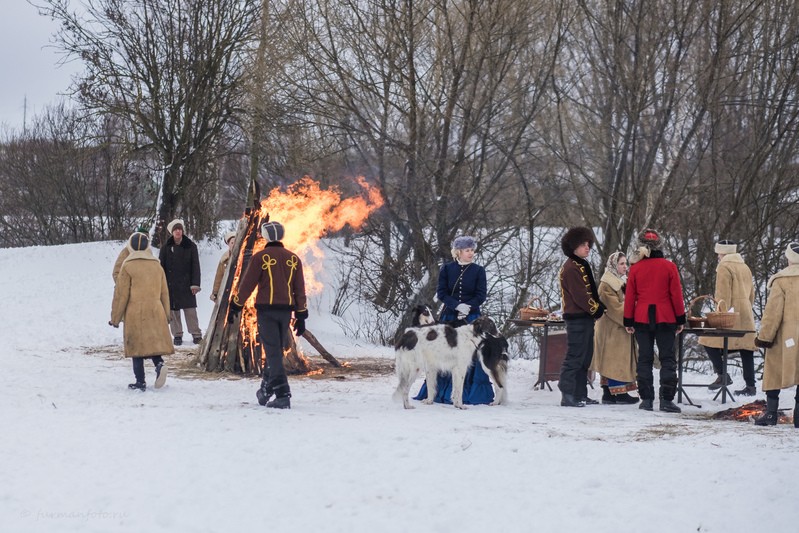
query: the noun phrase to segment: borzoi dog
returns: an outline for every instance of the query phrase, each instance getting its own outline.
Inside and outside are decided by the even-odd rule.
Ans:
[[[419,327],[432,325],[437,323],[432,311],[427,305],[420,304],[416,306],[413,311],[412,322],[412,327]]]
[[[495,387],[495,400],[492,405],[501,404],[505,399],[505,389],[507,369],[507,341],[500,336],[494,322],[485,317],[479,317],[472,323],[457,328],[441,324],[407,328],[395,346],[395,366],[399,382],[394,395],[395,400],[402,399],[404,408],[412,409],[409,399],[409,391],[419,372],[424,368],[429,393],[423,403],[432,404],[437,392],[437,382],[436,377],[438,372],[451,374],[453,383],[452,400],[456,408],[465,409],[462,401],[464,378],[473,361],[473,356],[477,351],[477,358],[485,371],[491,377]],[[485,342],[491,338],[496,340]],[[487,359],[485,353],[490,354]]]

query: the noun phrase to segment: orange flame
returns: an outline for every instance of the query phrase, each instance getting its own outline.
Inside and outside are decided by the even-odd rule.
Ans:
[[[306,292],[313,294],[320,292],[323,287],[314,274],[321,271],[321,259],[325,256],[317,244],[324,235],[341,230],[346,224],[356,230],[361,228],[370,214],[382,206],[385,202],[378,188],[369,185],[363,177],[359,176],[356,180],[363,190],[364,196],[342,199],[340,190],[334,186],[323,190],[318,182],[306,176],[282,191],[278,188],[271,190],[268,196],[261,201],[261,216],[269,215],[270,220],[279,222],[285,227],[285,237],[283,241],[286,247],[299,255],[305,267]],[[265,242],[262,238],[256,242],[253,253],[263,249]]]

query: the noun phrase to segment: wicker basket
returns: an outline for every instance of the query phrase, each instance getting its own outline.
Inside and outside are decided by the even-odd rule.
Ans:
[[[705,326],[706,320],[706,316],[687,316],[687,322],[691,328],[701,328]],[[701,295],[691,300],[688,306],[688,311],[690,312],[696,302],[700,300],[709,298],[712,299],[712,295]],[[700,312],[701,315],[701,309]]]
[[[717,301],[715,307],[716,311],[707,313],[707,318],[706,320],[709,327],[720,329],[732,329],[735,325],[739,313],[735,312],[728,312],[728,308],[723,299]]]
[[[539,298],[533,297],[527,306],[520,308],[519,313],[519,317],[523,320],[545,320],[549,315],[549,311],[541,307],[541,302]],[[538,305],[534,305],[537,301]]]

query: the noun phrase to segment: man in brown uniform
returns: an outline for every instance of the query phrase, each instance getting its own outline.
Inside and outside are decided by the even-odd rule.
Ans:
[[[587,396],[587,375],[593,357],[594,323],[603,315],[605,307],[600,300],[590,265],[587,260],[594,241],[594,235],[591,229],[584,227],[576,227],[568,230],[561,241],[562,251],[567,258],[559,271],[563,318],[566,324],[567,338],[567,352],[562,364],[558,387],[562,393],[561,405],[569,407],[583,407],[588,403],[594,404],[599,403]]]
[[[229,321],[233,322],[254,289],[258,288],[255,305],[257,311],[259,334],[266,353],[267,363],[260,388],[256,395],[260,404],[273,408],[290,408],[290,390],[283,364],[283,351],[289,340],[289,327],[293,311],[294,315],[294,333],[299,337],[305,332],[305,321],[308,316],[302,263],[297,255],[284,247],[282,240],[284,236],[284,227],[278,222],[266,222],[261,227],[261,233],[267,244],[263,250],[253,255],[230,305]],[[276,399],[268,401],[273,393]]]

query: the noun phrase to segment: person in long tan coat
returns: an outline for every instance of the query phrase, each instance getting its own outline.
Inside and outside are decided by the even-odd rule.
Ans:
[[[755,293],[752,273],[737,250],[737,244],[731,241],[723,240],[716,243],[714,251],[718,254],[719,262],[716,271],[716,279],[714,297],[717,302],[723,300],[727,307],[738,313],[733,329],[755,330],[753,307]],[[755,333],[738,338],[729,338],[728,343],[728,352],[740,352],[745,383],[745,387],[734,392],[741,395],[752,396],[756,394],[754,360],[754,346]],[[704,346],[718,378],[708,387],[713,390],[733,383],[729,375],[722,375],[723,339],[719,337],[699,337],[699,344]]]
[[[637,389],[636,378],[637,355],[632,338],[626,331],[623,324],[624,304],[624,295],[627,267],[627,259],[624,253],[616,252],[610,255],[598,287],[599,298],[606,307],[605,314],[595,322],[594,353],[590,369],[600,374],[603,393],[602,404],[635,404],[640,400],[636,397],[630,396],[628,392]]]
[[[163,387],[166,379],[166,369],[162,356],[175,353],[168,325],[169,309],[169,295],[165,275],[159,261],[150,251],[148,236],[142,233],[134,233],[127,242],[131,252],[122,264],[116,283],[112,305],[110,325],[117,327],[123,321],[124,352],[126,357],[131,358],[136,382],[129,385],[130,389],[146,390],[146,382],[144,372],[144,359],[151,358],[156,368],[155,388]]]
[[[755,341],[756,346],[765,349],[765,367],[763,381],[763,388],[767,397],[767,406],[765,414],[756,420],[756,425],[776,425],[778,418],[779,393],[781,389],[797,385],[793,417],[794,427],[799,428],[799,243],[791,242],[785,252],[789,265],[768,280],[768,296],[761,322],[760,330]]]
[[[221,286],[222,279],[227,268],[232,252],[233,247],[235,243],[236,232],[232,231],[225,234],[224,239],[225,244],[227,244],[228,248],[221,257],[219,263],[218,263],[210,299],[215,302],[217,299]]]

